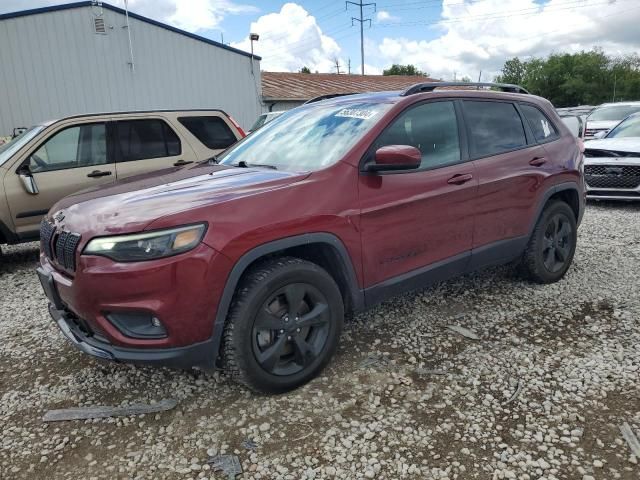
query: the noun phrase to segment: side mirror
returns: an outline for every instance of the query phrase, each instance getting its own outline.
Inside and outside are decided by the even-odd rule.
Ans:
[[[366,170],[372,172],[407,170],[419,168],[422,158],[421,151],[412,146],[404,145],[390,145],[379,148],[375,153],[375,159],[373,163],[367,165]]]
[[[607,135],[608,131],[609,130],[603,130],[594,134],[593,138],[596,139],[601,139],[605,137]]]
[[[26,191],[30,194],[35,195],[39,193],[39,191],[35,179],[32,174],[30,170],[28,165],[23,165],[18,169],[17,173]]]

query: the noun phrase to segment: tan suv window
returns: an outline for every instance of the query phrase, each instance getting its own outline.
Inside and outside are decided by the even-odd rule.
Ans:
[[[34,173],[98,165],[108,164],[106,140],[106,124],[100,123],[70,127],[56,133],[43,144],[29,159],[30,171]]]
[[[164,121],[156,119],[143,120],[117,121],[117,142],[120,153],[118,160],[123,162],[147,159],[160,158],[180,155],[181,151],[180,141],[176,134]]]

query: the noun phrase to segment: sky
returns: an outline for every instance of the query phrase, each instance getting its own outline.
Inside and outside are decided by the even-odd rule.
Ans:
[[[381,0],[363,8],[363,17],[369,19],[364,26],[365,74],[379,74],[394,63],[414,65],[434,78],[452,80],[466,77],[490,81],[499,73],[505,60],[517,56],[524,58],[545,56],[553,52],[574,52],[599,47],[612,56],[640,51],[640,0]],[[247,51],[250,47],[249,32],[258,33],[261,37],[255,44],[255,53],[262,56],[261,69],[265,71],[297,71],[304,66],[319,72],[337,72],[337,63],[341,72],[361,73],[360,24],[351,20],[359,15],[359,8],[340,0],[300,0],[293,2],[270,0],[129,0],[129,10]],[[63,3],[65,0],[0,0],[0,13]],[[124,0],[110,0],[111,5],[124,7]]]

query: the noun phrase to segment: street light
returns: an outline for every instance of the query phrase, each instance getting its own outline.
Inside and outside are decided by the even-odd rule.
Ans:
[[[258,41],[259,39],[259,35],[255,33],[250,33],[251,51],[251,70],[253,74],[254,52],[254,41]]]

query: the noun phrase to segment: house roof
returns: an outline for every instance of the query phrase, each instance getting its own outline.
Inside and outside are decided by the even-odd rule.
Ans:
[[[244,56],[251,57],[250,53],[232,47],[224,44],[177,28],[130,11],[128,13],[129,17],[188,37]],[[0,20],[3,20],[51,12],[83,7],[90,7],[95,4],[90,0],[76,2],[56,5],[45,7],[0,14]],[[103,2],[98,5],[104,8],[122,14],[126,14],[125,10]],[[255,60],[261,60],[260,56],[254,55]]]
[[[304,73],[279,72],[261,72],[261,78],[263,101],[305,101],[323,95],[339,93],[358,93],[384,91],[403,90],[418,83],[438,81],[424,76],[405,76],[395,75],[391,76],[373,75],[308,74]]]

